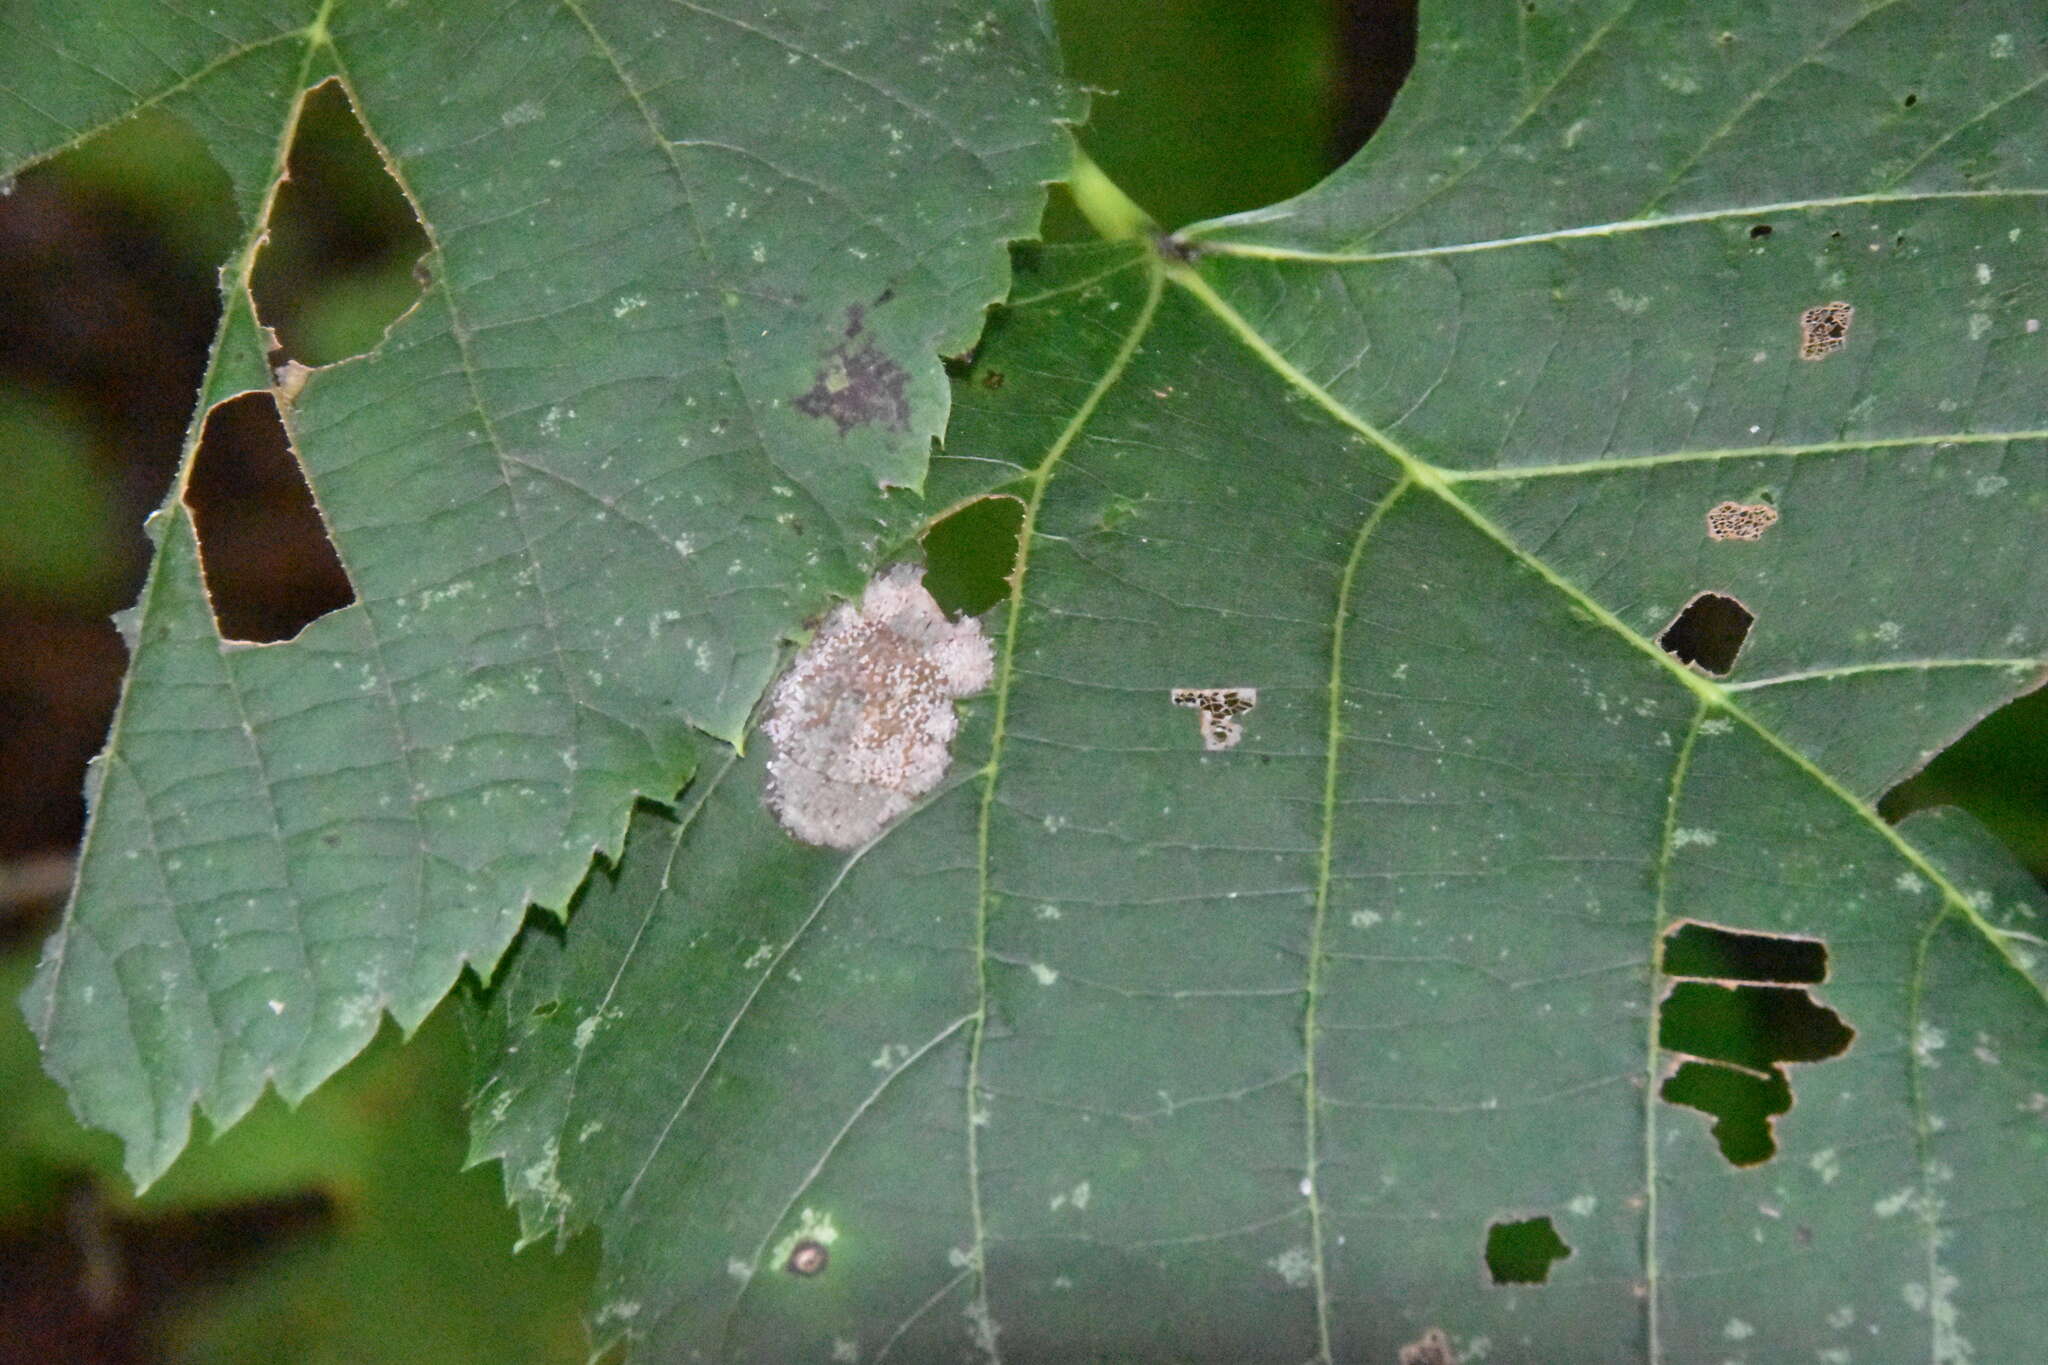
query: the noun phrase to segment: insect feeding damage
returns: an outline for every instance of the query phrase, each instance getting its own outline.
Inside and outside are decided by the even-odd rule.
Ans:
[[[1399,1365],[1458,1365],[1458,1360],[1446,1335],[1441,1328],[1432,1327],[1420,1338],[1401,1347],[1399,1353]]]
[[[1855,308],[1848,303],[1836,301],[1806,309],[1801,316],[1802,339],[1800,355],[1803,360],[1819,360],[1845,346]]]
[[[803,842],[848,850],[871,840],[943,779],[958,724],[953,702],[988,688],[993,676],[993,650],[976,619],[949,621],[924,586],[917,568],[902,564],[870,581],[859,602],[838,606],[774,688],[764,730],[775,747],[768,764],[767,802],[781,824]]]
[[[1238,718],[1256,706],[1257,688],[1174,688],[1170,695],[1175,705],[1199,710],[1202,714],[1201,728],[1205,751],[1219,751],[1235,747],[1242,739],[1242,728]]]
[[[1725,501],[1710,509],[1706,515],[1706,527],[1709,538],[1718,541],[1730,540],[1753,541],[1760,539],[1766,530],[1779,519],[1778,510],[1768,504],[1743,504],[1731,501]]]
[[[816,373],[812,387],[793,401],[794,408],[803,415],[831,419],[842,438],[855,427],[880,424],[901,432],[909,427],[908,371],[871,342],[862,339],[865,331],[864,308],[860,305],[849,306],[842,340],[828,354]]]

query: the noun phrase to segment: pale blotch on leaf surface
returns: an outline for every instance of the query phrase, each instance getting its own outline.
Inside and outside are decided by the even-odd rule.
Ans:
[[[899,565],[870,581],[859,602],[838,606],[774,688],[764,731],[775,747],[768,764],[767,803],[783,826],[803,842],[846,850],[867,843],[943,779],[958,724],[953,702],[988,688],[993,676],[993,650],[976,619],[949,620],[925,588],[917,568]]]
[[[1836,301],[1806,309],[1801,316],[1802,337],[1800,355],[1804,360],[1819,360],[1845,346],[1855,309],[1849,303]]]
[[[1239,687],[1235,688],[1174,688],[1170,694],[1174,705],[1198,710],[1201,714],[1201,731],[1205,750],[1218,751],[1235,747],[1243,736],[1239,718],[1257,706],[1257,688]]]
[[[1399,1353],[1399,1365],[1458,1365],[1458,1360],[1445,1333],[1439,1328],[1431,1328],[1415,1341],[1401,1346]]]
[[[1758,541],[1767,529],[1779,519],[1779,512],[1768,503],[1746,504],[1726,500],[1710,509],[1706,515],[1706,527],[1709,538],[1718,541],[1731,540]]]

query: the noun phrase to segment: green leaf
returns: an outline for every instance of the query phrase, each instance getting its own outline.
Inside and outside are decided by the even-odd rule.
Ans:
[[[1007,281],[1002,242],[1032,229],[1045,181],[1063,168],[1074,100],[1053,82],[1046,19],[1031,0],[856,5],[531,4],[463,17],[433,5],[77,6],[50,0],[0,18],[0,173],[11,175],[140,108],[159,108],[192,124],[232,180],[244,232],[223,273],[224,317],[140,604],[126,624],[135,655],[119,717],[92,783],[94,811],[75,901],[26,1003],[48,1058],[86,1120],[121,1134],[137,1182],[154,1180],[185,1145],[195,1103],[219,1125],[243,1115],[269,1082],[296,1099],[362,1048],[386,1011],[413,1027],[468,965],[490,968],[531,904],[563,907],[596,851],[615,852],[634,798],[671,799],[693,767],[693,729],[735,739],[773,669],[778,641],[873,563],[879,536],[905,516],[949,404],[939,356],[967,349]],[[282,645],[253,648],[221,639],[206,600],[198,541],[182,495],[208,408],[272,380],[247,285],[305,88],[328,77],[340,80],[427,230],[431,286],[375,352],[279,387],[295,445],[358,598]]]
[[[957,394],[928,490],[945,505],[999,488],[1028,504],[991,693],[967,705],[945,783],[849,856],[796,844],[763,806],[768,743],[710,758],[676,812],[642,811],[618,867],[592,879],[566,932],[536,925],[494,988],[474,1151],[499,1158],[530,1236],[597,1226],[607,1246],[595,1326],[653,1359],[1361,1360],[1430,1359],[2016,1361],[2036,1351],[2048,1152],[2048,900],[1972,821],[1950,812],[1886,825],[1872,801],[1980,714],[2039,682],[2048,609],[2048,426],[2042,408],[2048,49],[2024,14],[1944,6],[1534,4],[1428,13],[1421,62],[1383,135],[1329,185],[1279,208],[1151,244],[1032,253]],[[1682,663],[1657,642],[1701,593],[1747,609],[1747,638],[1717,674]],[[1698,1076],[1792,1097],[1752,1115],[1751,1145],[1725,1155]],[[1688,925],[1741,946],[1729,980],[1662,953]],[[1236,733],[1182,703],[1234,688]],[[1711,1037],[1711,1012],[1763,1022],[1755,1037]],[[1092,180],[1099,223],[1131,221]],[[1781,974],[1819,944],[1824,974]]]

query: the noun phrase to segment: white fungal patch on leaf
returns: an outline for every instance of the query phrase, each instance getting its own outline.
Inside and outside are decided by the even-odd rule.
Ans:
[[[775,747],[768,765],[767,802],[781,824],[803,842],[841,849],[853,849],[871,840],[943,779],[959,722],[952,703],[989,687],[994,671],[993,649],[973,618],[950,622],[923,585],[921,573],[912,566],[897,566],[870,582],[857,605],[849,602],[836,609],[774,688],[764,731]]]

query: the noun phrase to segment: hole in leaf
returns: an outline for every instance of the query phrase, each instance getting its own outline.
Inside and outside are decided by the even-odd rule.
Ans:
[[[2038,687],[1990,714],[1915,775],[1885,795],[1878,808],[1886,820],[1896,823],[1917,810],[1944,805],[1959,805],[1981,820],[2044,884],[2048,884],[2048,687]]]
[[[1759,223],[1752,226],[1749,230],[1749,237],[1754,240],[1760,240],[1770,237],[1774,231],[1769,223]]]
[[[268,643],[292,638],[314,619],[354,602],[354,592],[329,536],[269,392],[246,394],[217,406],[207,417],[184,496],[199,540],[202,571],[220,635],[227,640]]]
[[[260,318],[275,331],[283,354],[310,367],[328,364],[374,349],[389,325],[417,301],[424,287],[415,270],[429,244],[413,208],[387,169],[339,84],[329,80],[307,94],[289,153],[287,175],[275,199],[250,284]]]
[[[1549,1216],[1540,1216],[1532,1219],[1490,1224],[1485,1249],[1486,1263],[1494,1284],[1539,1284],[1546,1283],[1553,1263],[1571,1256],[1572,1250],[1557,1233]]]
[[[1659,1044],[1666,1049],[1709,1060],[1724,1061],[1764,1075],[1781,1062],[1818,1062],[1843,1054],[1855,1035],[1837,1013],[1815,1001],[1807,990],[1786,987],[1753,985],[1727,986],[1688,979],[1674,984],[1660,1010]]]
[[[942,609],[952,615],[980,615],[1009,595],[1009,580],[1017,559],[1024,512],[1024,502],[1012,496],[1001,495],[977,499],[949,514],[926,531],[922,539],[926,560],[925,587]]]
[[[829,1252],[824,1244],[814,1239],[806,1239],[798,1242],[792,1250],[786,1262],[786,1268],[790,1273],[806,1277],[818,1275],[825,1270],[829,1262]]]
[[[1664,1084],[1659,1094],[1668,1103],[1690,1107],[1714,1118],[1711,1131],[1725,1158],[1736,1167],[1754,1166],[1769,1160],[1777,1152],[1771,1120],[1791,1110],[1792,1092],[1782,1070],[1774,1067],[1764,1076],[1709,1063],[1686,1060]]]
[[[1903,107],[1910,108],[1915,106],[1918,102],[1919,96],[1915,93],[1910,92],[1904,96],[1902,103]]]
[[[1826,944],[1817,940],[1742,932],[1691,922],[1680,925],[1666,936],[1662,966],[1666,975],[1746,982],[1809,984],[1824,981],[1827,973]]]
[[[1720,593],[1704,592],[1693,597],[1657,638],[1658,645],[1683,663],[1694,665],[1715,676],[1725,676],[1732,668],[1756,616],[1738,600]]]

